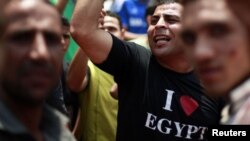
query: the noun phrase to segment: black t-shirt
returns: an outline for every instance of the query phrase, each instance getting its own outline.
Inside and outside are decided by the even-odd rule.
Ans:
[[[162,67],[158,63],[150,51],[134,43],[120,41],[112,35],[113,41],[113,45],[110,53],[107,59],[104,63],[98,65],[100,68],[114,75],[115,80],[118,84],[119,88],[119,105],[118,118],[117,141],[158,141],[193,140],[201,140],[205,138],[204,135],[207,130],[207,126],[217,124],[220,117],[220,108],[217,102],[205,96],[202,88],[193,72],[187,73],[178,73]]]

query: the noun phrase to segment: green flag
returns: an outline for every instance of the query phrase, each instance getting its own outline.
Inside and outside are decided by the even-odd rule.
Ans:
[[[70,62],[73,58],[78,48],[78,46],[72,38],[70,40],[70,44],[68,49],[66,53],[65,54],[64,59],[65,61]],[[63,15],[65,17],[70,21],[71,19],[75,4],[74,4],[73,0],[68,0],[68,2],[64,10]],[[56,4],[58,0],[49,0],[54,4]]]

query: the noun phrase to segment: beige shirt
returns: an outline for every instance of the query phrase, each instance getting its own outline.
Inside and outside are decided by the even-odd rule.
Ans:
[[[230,100],[228,105],[224,107],[224,108],[222,111],[222,115],[221,124],[234,125],[243,125],[250,124],[250,78],[243,83],[234,89],[230,92]]]

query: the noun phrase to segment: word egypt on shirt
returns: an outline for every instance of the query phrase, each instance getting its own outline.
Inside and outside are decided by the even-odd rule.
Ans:
[[[174,121],[166,118],[160,117],[152,113],[148,112],[147,112],[146,116],[147,115],[145,123],[145,127],[155,131],[159,132],[163,134],[170,134],[178,138],[191,139],[193,139],[193,136],[198,136],[198,140],[203,140],[206,132],[208,131],[208,127],[193,125],[185,123],[181,123],[180,121]],[[162,108],[163,110],[172,112],[173,110],[171,107],[172,103],[172,99],[175,92],[171,90],[166,89],[166,99],[165,104]]]

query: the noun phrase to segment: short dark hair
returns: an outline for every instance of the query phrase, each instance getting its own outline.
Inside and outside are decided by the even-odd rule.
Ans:
[[[155,7],[153,13],[157,7],[164,4],[178,3],[181,4],[182,2],[182,0],[156,0],[155,4],[154,5]]]
[[[148,15],[153,15],[156,8],[156,5],[152,5],[154,6],[149,6],[146,8],[145,17],[150,16]]]
[[[107,12],[106,10],[106,16],[108,16],[116,18],[118,20],[120,28],[121,30],[123,28],[120,16],[117,14],[113,12],[108,10]]]
[[[175,3],[181,3],[182,0],[157,0],[156,5],[156,6],[164,4]]]

